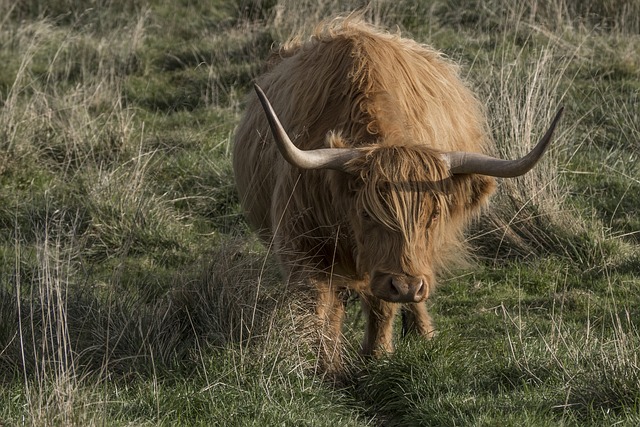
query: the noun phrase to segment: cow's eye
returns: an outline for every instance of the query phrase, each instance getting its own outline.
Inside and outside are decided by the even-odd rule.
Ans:
[[[431,220],[432,222],[437,220],[439,218],[440,214],[440,209],[438,208],[436,208],[433,212],[431,216]]]

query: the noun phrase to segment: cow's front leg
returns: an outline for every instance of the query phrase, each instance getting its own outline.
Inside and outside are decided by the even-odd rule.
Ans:
[[[362,354],[366,356],[373,356],[377,357],[393,351],[393,324],[396,313],[398,309],[398,304],[387,302],[372,296],[361,296],[362,305],[366,318],[365,334],[362,346]]]
[[[340,293],[330,282],[320,281],[315,281],[314,286],[316,290],[316,316],[319,323],[318,332],[318,346],[317,350],[320,367],[325,373],[332,374],[339,374],[343,371],[342,356],[342,327],[345,311],[343,302]]]
[[[409,333],[415,333],[428,339],[433,338],[435,331],[431,317],[428,312],[424,301],[419,303],[414,303],[408,304],[403,307],[402,325],[403,335],[407,335]]]

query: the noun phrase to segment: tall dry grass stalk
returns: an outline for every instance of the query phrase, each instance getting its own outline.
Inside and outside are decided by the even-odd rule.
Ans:
[[[58,210],[49,211],[47,217],[36,234],[35,255],[36,271],[24,275],[30,278],[24,281],[20,266],[24,261],[21,251],[21,237],[16,235],[15,294],[15,304],[18,323],[17,332],[18,351],[24,384],[26,406],[25,419],[32,425],[76,425],[83,420],[85,413],[77,410],[86,397],[78,393],[82,386],[82,372],[77,363],[77,339],[70,327],[73,323],[71,301],[76,300],[69,294],[74,292],[71,285],[77,276],[77,248],[67,242],[75,240],[77,220]]]
[[[495,56],[491,62],[499,64],[486,70],[469,70],[476,80],[479,76],[480,97],[485,101],[499,156],[503,158],[519,158],[528,152],[543,134],[562,102],[567,82],[571,77],[565,75],[577,51],[569,51],[552,39],[547,45],[538,49],[534,56],[529,56],[524,50],[517,47]],[[521,256],[550,250],[560,242],[553,237],[559,227],[569,231],[582,231],[583,226],[565,202],[566,195],[558,153],[562,150],[574,124],[569,122],[572,112],[566,112],[554,136],[554,141],[551,149],[532,171],[518,178],[501,180],[498,193],[493,199],[491,207],[481,221],[481,230],[476,237],[486,247],[492,248],[494,257],[507,255],[510,251]]]
[[[93,410],[85,411],[78,409],[97,398],[84,384],[85,369],[78,364],[80,352],[85,351],[78,315],[83,309],[78,306],[79,284],[85,275],[79,265],[79,255],[85,247],[81,239],[83,214],[73,206],[74,190],[65,194],[65,182],[94,168],[101,169],[108,159],[130,149],[133,111],[123,106],[119,86],[122,73],[131,66],[144,34],[145,12],[135,18],[126,31],[121,28],[101,38],[94,38],[92,34],[55,25],[50,19],[42,18],[17,25],[8,18],[16,9],[15,2],[0,25],[5,71],[0,101],[0,175],[9,171],[12,176],[23,174],[32,181],[25,184],[34,187],[31,198],[3,197],[2,217],[10,217],[15,210],[16,222],[12,237],[1,240],[15,249],[15,259],[12,278],[3,277],[3,283],[11,284],[14,289],[2,289],[2,295],[14,295],[12,302],[4,302],[3,322],[8,320],[4,314],[16,313],[15,335],[2,350],[3,362],[10,362],[8,374],[19,364],[24,383],[25,412],[23,421],[31,425],[90,425]],[[41,181],[21,170],[25,164],[35,171],[40,172],[32,163],[43,161],[50,170],[58,169],[58,179],[48,188],[39,188]],[[44,200],[39,199],[40,191],[44,191]]]

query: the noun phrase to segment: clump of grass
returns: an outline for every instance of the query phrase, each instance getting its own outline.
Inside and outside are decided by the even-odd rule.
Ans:
[[[498,192],[489,209],[482,219],[479,241],[494,253],[488,255],[499,258],[554,252],[570,243],[562,239],[585,232],[587,226],[565,201],[566,186],[562,179],[557,147],[563,147],[571,129],[566,130],[566,124],[571,122],[571,112],[567,111],[555,134],[552,148],[532,171],[518,178],[501,180]],[[486,102],[499,156],[503,158],[519,158],[526,154],[543,134],[562,102],[563,90],[561,85],[566,81],[565,74],[572,58],[560,53],[557,46],[549,45],[534,56],[525,55],[519,47],[503,41],[505,48],[500,57],[493,57],[492,61],[503,65],[491,69],[484,73],[477,69],[471,73],[483,75],[481,96]]]
[[[127,34],[120,34],[96,45],[91,37],[86,35],[72,36],[57,28],[45,19],[21,27],[3,32],[3,37],[9,34],[7,44],[14,47],[5,77],[2,99],[4,106],[0,118],[5,137],[2,142],[5,159],[4,168],[5,172],[14,164],[20,165],[20,160],[41,160],[49,166],[57,165],[66,173],[68,169],[77,168],[89,159],[98,165],[117,156],[129,139],[132,112],[122,105],[116,79],[118,73],[125,72],[141,36],[140,22]]]
[[[556,388],[554,393],[556,402],[551,408],[566,417],[583,422],[587,420],[625,417],[637,408],[639,398],[637,391],[640,386],[637,355],[640,339],[637,329],[630,320],[628,307],[607,307],[610,311],[594,305],[594,312],[585,324],[577,324],[565,318],[564,308],[561,304],[552,315],[552,328],[548,331],[536,330],[524,324],[520,315],[505,311],[505,321],[515,327],[516,334],[509,334],[509,353],[508,362],[518,373],[515,383],[525,378],[535,378],[539,384],[552,383]],[[618,305],[612,298],[606,303]]]
[[[281,300],[276,294],[280,291],[272,285],[279,282],[279,271],[260,251],[253,250],[242,241],[223,244],[207,255],[203,262],[203,267],[196,274],[186,278],[184,286],[175,289],[170,297],[176,307],[181,307],[197,335],[202,334],[208,341],[223,345],[230,343],[257,341],[264,341],[273,325],[276,308]]]
[[[13,330],[13,335],[4,330],[3,343],[4,362],[9,366],[6,372],[23,377],[30,418],[39,424],[48,419],[56,419],[68,424],[76,416],[74,410],[78,375],[72,334],[69,328],[69,303],[68,284],[77,269],[76,254],[63,243],[70,238],[68,234],[75,231],[65,226],[50,227],[50,224],[61,224],[66,218],[58,212],[51,212],[44,230],[36,236],[35,251],[30,263],[32,271],[23,272],[23,260],[18,245],[16,251],[14,274],[9,281],[4,280],[0,283],[3,294],[9,298],[4,305],[9,311],[3,311],[2,315],[13,315],[18,324]],[[8,285],[12,282],[14,292],[8,292]],[[20,245],[20,239],[16,235],[16,243]],[[9,322],[9,318],[3,318],[2,322]]]

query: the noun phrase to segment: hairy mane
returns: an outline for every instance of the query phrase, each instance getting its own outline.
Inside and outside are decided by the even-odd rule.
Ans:
[[[464,224],[486,201],[493,188],[493,179],[474,176],[447,177],[438,153],[448,151],[491,152],[483,107],[459,76],[459,68],[437,51],[430,47],[374,27],[356,16],[338,18],[321,23],[308,40],[294,38],[275,50],[269,60],[268,71],[257,79],[272,103],[280,120],[296,145],[306,150],[330,147],[358,147],[372,150],[363,159],[360,181],[367,186],[361,201],[366,210],[388,228],[397,230],[413,241],[415,219],[426,213],[419,207],[427,197],[440,208],[441,220],[433,227],[434,240],[441,240],[438,266],[450,265],[445,247],[455,247],[450,258],[459,260],[463,252],[459,250]],[[261,136],[256,145],[248,146],[261,161],[256,164],[235,162],[239,187],[250,189],[251,195],[244,203],[255,228],[274,232],[272,218],[280,218],[280,233],[289,237],[284,245],[301,252],[315,251],[319,241],[328,242],[345,230],[344,221],[350,214],[348,190],[354,178],[343,174],[324,171],[302,171],[288,166],[271,141],[269,127],[256,100],[253,96],[237,139],[254,139],[256,134]],[[328,248],[346,259],[353,250],[349,241],[341,240]],[[287,210],[276,204],[274,200],[287,201]]]
[[[296,104],[291,111],[288,129],[302,137],[311,128],[328,132],[338,128],[351,146],[375,144],[383,140],[390,145],[425,144],[434,149],[468,151],[487,151],[487,134],[482,105],[460,79],[458,67],[437,51],[426,45],[380,30],[365,22],[358,15],[332,19],[317,26],[312,37],[303,43],[296,37],[274,52],[271,61],[287,68],[291,75],[306,76],[304,81],[289,80],[281,83],[289,86]],[[314,133],[299,143],[304,149],[320,148],[322,143],[317,137],[325,136]],[[278,113],[284,122],[287,116],[287,111]],[[299,117],[306,117],[305,123],[296,123]]]

